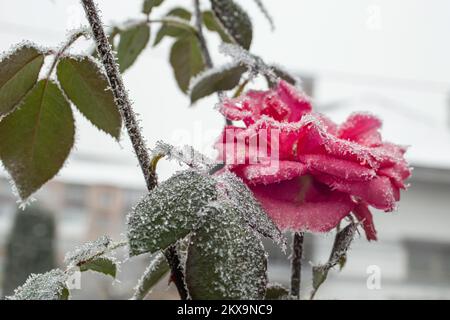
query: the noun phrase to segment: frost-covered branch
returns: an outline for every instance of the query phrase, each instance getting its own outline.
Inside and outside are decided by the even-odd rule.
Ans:
[[[300,298],[301,276],[301,262],[303,251],[304,234],[295,232],[294,235],[292,248],[291,267],[291,296],[295,297]]]
[[[194,0],[194,4],[195,12],[194,14],[195,18],[195,23],[197,31],[196,35],[199,41],[202,54],[206,67],[209,69],[213,67],[213,63],[208,49],[207,46],[206,40],[204,36],[203,31],[202,14],[200,8],[200,4],[199,0]]]
[[[148,150],[140,128],[139,123],[133,110],[132,105],[127,92],[124,86],[123,81],[114,57],[110,44],[106,35],[96,6],[92,0],[81,0],[87,17],[90,24],[93,36],[95,40],[98,53],[104,67],[116,102],[120,111],[137,157],[146,182],[147,188],[150,190],[156,186],[156,175],[151,169],[151,162]]]

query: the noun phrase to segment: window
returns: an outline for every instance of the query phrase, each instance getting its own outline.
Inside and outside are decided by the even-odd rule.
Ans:
[[[450,283],[450,243],[441,243],[422,241],[406,240],[405,245],[407,250],[408,262],[408,277],[411,281],[440,283],[446,284]]]

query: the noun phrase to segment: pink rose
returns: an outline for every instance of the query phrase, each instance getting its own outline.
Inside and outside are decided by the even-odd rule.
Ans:
[[[386,211],[393,211],[400,198],[400,189],[406,189],[405,181],[412,173],[403,156],[406,148],[382,141],[379,131],[382,122],[372,114],[354,113],[342,125],[337,125],[323,115],[312,112],[311,104],[308,98],[285,81],[280,81],[276,88],[266,91],[250,91],[236,99],[228,99],[222,103],[220,110],[229,120],[242,121],[246,127],[227,126],[215,146],[220,152],[220,158],[225,161],[226,167],[244,180],[270,216],[281,230],[326,232],[337,226],[340,221],[352,212],[362,224],[368,240],[376,240],[376,232],[369,206]]]

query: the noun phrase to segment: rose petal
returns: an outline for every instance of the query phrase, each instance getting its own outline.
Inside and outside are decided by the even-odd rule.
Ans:
[[[377,239],[377,232],[374,225],[372,213],[370,211],[366,203],[361,201],[357,204],[353,210],[353,212],[358,220],[358,221],[362,222],[362,225],[366,235],[366,237],[368,241],[374,240],[375,242]]]
[[[250,186],[255,196],[261,203],[268,214],[281,230],[305,231],[320,232],[326,232],[334,228],[344,217],[348,215],[353,208],[354,204],[348,195],[335,191],[328,190],[325,195],[317,191],[315,186],[307,183],[300,183],[302,179],[294,179],[279,183],[267,185]],[[307,191],[303,200],[301,199],[304,192],[304,188],[311,188],[312,192]]]
[[[271,166],[258,164],[254,165],[250,165],[246,166],[242,169],[240,174],[245,181],[252,185],[262,184],[266,185],[292,179],[304,175],[306,172],[306,166],[299,162],[287,161],[281,161],[277,164],[273,162]]]
[[[376,172],[372,169],[367,168],[362,166],[357,163],[345,160],[335,158],[325,155],[316,154],[318,155],[304,155],[299,157],[299,160],[305,164],[311,172],[319,172],[324,173],[348,180],[355,181],[365,181],[371,179],[376,176]]]
[[[368,146],[373,146],[381,144],[381,137],[378,131],[382,124],[381,120],[373,115],[362,113],[355,113],[350,116],[339,128],[338,132],[338,136],[343,139],[352,141]]]
[[[296,122],[300,120],[304,114],[311,112],[312,107],[310,102],[307,96],[301,93],[298,89],[282,79],[278,84],[276,91],[279,98],[290,108],[291,112],[288,119],[289,122]]]

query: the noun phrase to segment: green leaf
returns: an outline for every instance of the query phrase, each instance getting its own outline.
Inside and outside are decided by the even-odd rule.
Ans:
[[[145,48],[150,38],[150,27],[146,24],[140,24],[131,27],[127,29],[120,32],[120,40],[118,48],[117,55],[118,63],[120,67],[120,71],[123,72],[131,66],[135,62],[139,55]]]
[[[200,300],[213,299],[221,300],[226,299],[264,299],[267,280],[267,264],[266,255],[260,238],[242,219],[232,206],[223,202],[210,206],[204,210],[204,221],[198,229],[192,235],[186,262],[186,282],[191,298]]]
[[[236,64],[231,64],[220,68],[210,69],[199,75],[191,81],[190,88],[190,96],[192,105],[198,100],[219,91],[231,90],[238,85],[243,73],[246,73],[247,67]]]
[[[161,279],[169,272],[170,268],[164,255],[160,251],[154,258],[146,269],[137,286],[136,291],[133,296],[133,300],[142,300]]]
[[[246,12],[236,3],[232,0],[211,0],[212,9],[215,15],[229,36],[238,44],[247,50],[250,48],[253,36],[252,25],[250,18]]]
[[[327,278],[329,271],[335,266],[341,263],[344,258],[346,261],[346,255],[352,241],[354,237],[358,224],[354,223],[351,223],[336,234],[331,254],[326,264],[321,265],[313,266],[312,270],[313,272],[313,290],[311,294],[311,299],[313,299],[318,290],[323,283]]]
[[[204,63],[198,41],[195,37],[189,36],[177,40],[172,47],[170,55],[170,61],[178,85],[183,92],[187,93],[189,86],[190,80],[204,69]]]
[[[232,39],[227,33],[224,29],[220,22],[217,19],[212,11],[204,11],[202,15],[204,25],[205,25],[207,29],[213,32],[217,32],[223,42],[229,43],[233,43]]]
[[[282,285],[277,283],[268,283],[266,291],[265,300],[282,300],[285,298],[289,296],[289,290]]]
[[[249,226],[264,236],[271,239],[284,249],[286,245],[286,240],[279,229],[264,210],[260,204],[255,198],[252,192],[244,182],[243,180],[231,172],[226,172],[214,177],[218,180],[218,186],[222,188],[235,209]]]
[[[38,49],[28,45],[24,45],[0,61],[0,117],[7,114],[15,108],[22,100],[25,96],[33,87],[36,83],[39,73],[44,61],[44,54],[38,50]]]
[[[158,6],[161,5],[164,0],[144,0],[142,11],[142,12],[146,14],[150,14],[153,8]]]
[[[164,23],[157,32],[153,46],[155,46],[159,44],[165,36],[168,36],[176,38],[192,35],[190,31],[184,28],[172,24]],[[188,22],[191,20],[192,14],[188,10],[178,7],[173,9],[167,13],[166,18],[170,17],[174,17],[185,20]]]
[[[101,130],[109,134],[118,140],[120,139],[122,120],[112,92],[109,88],[108,81],[99,67],[92,59],[86,56],[80,59],[68,58],[61,59],[57,67],[57,76],[62,88],[67,96],[87,119],[94,125]]]
[[[0,158],[14,181],[21,199],[27,199],[32,193],[36,191],[45,183],[59,172],[73,147],[75,130],[73,114],[69,103],[55,83],[48,80],[40,80],[26,97],[19,109],[5,117],[0,123]]]
[[[271,70],[272,69],[276,76],[285,81],[293,85],[297,85],[299,81],[298,77],[297,77],[286,70],[279,66],[273,65],[270,66]],[[277,83],[271,80],[270,77],[266,76],[266,78],[267,82],[270,88],[274,87],[278,84]]]
[[[166,248],[188,234],[198,222],[199,218],[198,213],[205,205],[217,197],[215,186],[215,182],[211,177],[202,175],[192,170],[187,170],[175,175],[162,183],[155,189],[150,192],[144,199],[140,201],[128,218],[128,236],[131,256],[137,255],[148,252],[152,253]]]
[[[116,276],[117,267],[115,262],[109,258],[104,257],[100,257],[84,263],[80,265],[80,271],[82,272],[90,270],[93,271],[105,274],[105,275],[109,275],[115,278]]]
[[[67,278],[68,278],[66,273],[59,269],[55,269],[43,274],[33,274],[26,280],[25,284],[15,290],[15,295],[6,298],[9,300],[68,300],[69,292],[66,285]]]

